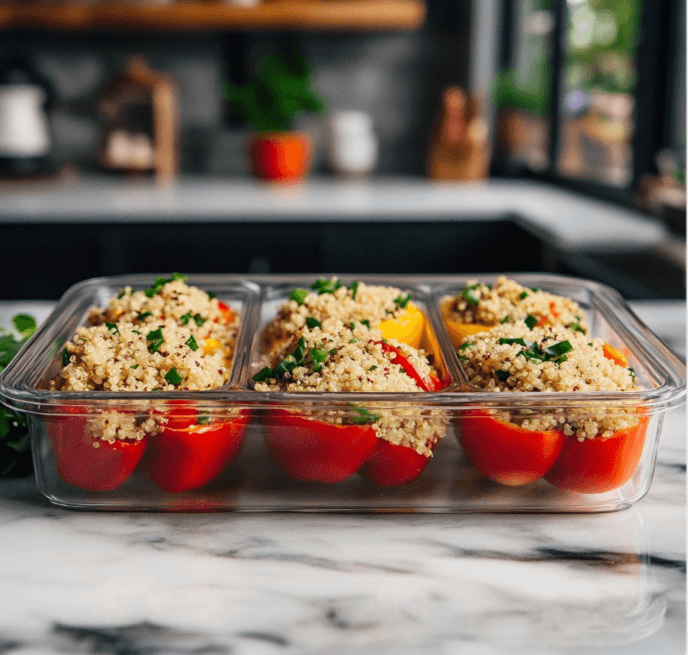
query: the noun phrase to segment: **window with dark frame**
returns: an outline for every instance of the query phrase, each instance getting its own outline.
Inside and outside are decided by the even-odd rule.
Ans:
[[[681,0],[513,0],[501,0],[500,69],[493,84],[493,96],[496,107],[496,151],[494,174],[533,177],[630,204],[643,176],[657,171],[658,154],[673,150],[673,165],[678,176],[685,167],[685,131],[682,143],[677,143],[674,126],[681,120],[685,123],[685,104],[676,101],[676,76],[681,70],[685,13],[680,7]]]

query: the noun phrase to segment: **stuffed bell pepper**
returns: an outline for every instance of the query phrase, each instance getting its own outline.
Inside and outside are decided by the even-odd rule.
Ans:
[[[493,286],[472,280],[457,296],[448,296],[443,299],[441,306],[442,318],[453,345],[457,347],[465,337],[499,325],[524,321],[530,326],[564,326],[584,334],[588,331],[583,310],[571,299],[549,293],[540,289],[526,287],[501,275]]]
[[[593,392],[630,392],[638,389],[634,370],[624,361],[611,356],[609,348],[602,340],[565,327],[547,325],[530,327],[522,323],[500,325],[484,332],[464,337],[458,351],[470,385],[499,395],[500,409],[481,408],[462,412],[459,419],[461,444],[468,461],[486,476],[505,485],[524,485],[543,478],[559,489],[587,493],[599,493],[615,489],[625,484],[635,472],[642,453],[648,421],[642,410],[621,400],[614,402],[595,400]],[[569,392],[585,394],[579,401],[558,402],[550,396],[554,392]],[[511,404],[504,394],[530,393],[529,398],[515,398]]]
[[[304,398],[302,408],[279,407],[269,410],[265,421],[267,445],[275,460],[288,475],[298,480],[333,483],[345,480],[357,472],[379,486],[401,485],[416,479],[427,466],[434,446],[447,430],[440,412],[415,405],[394,407],[337,401],[337,408],[311,404]],[[392,339],[386,341],[381,330],[359,324],[349,325],[330,319],[327,332],[319,326],[298,328],[286,349],[275,355],[270,366],[265,367],[254,376],[256,391],[301,393],[328,392],[344,393],[357,392],[432,392],[444,387],[422,351]]]
[[[237,314],[210,294],[187,285],[184,276],[174,275],[169,279],[158,278],[151,288],[139,292],[126,287],[103,310],[93,309],[89,318],[90,326],[77,328],[75,336],[62,350],[62,369],[51,382],[51,389],[59,391],[140,392],[179,392],[212,390],[226,384],[229,379],[238,322]],[[102,491],[116,489],[140,465],[151,479],[166,491],[179,492],[202,486],[213,480],[238,453],[248,420],[246,413],[228,410],[207,411],[189,400],[171,399],[157,403],[133,400],[99,411],[68,403],[58,409],[48,422],[58,473],[65,482],[83,488]]]
[[[302,327],[319,327],[328,332],[341,321],[348,325],[360,325],[370,328],[380,328],[385,339],[395,339],[419,349],[426,327],[426,319],[422,312],[412,301],[412,294],[395,287],[367,285],[363,282],[354,281],[346,287],[338,278],[318,278],[309,289],[293,289],[287,301],[280,308],[277,315],[267,328],[264,338],[267,351],[277,351],[290,341],[293,334]]]

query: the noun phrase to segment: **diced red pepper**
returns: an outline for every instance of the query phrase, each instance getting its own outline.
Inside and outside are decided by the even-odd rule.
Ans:
[[[422,376],[406,357],[402,354],[398,348],[386,342],[377,342],[382,346],[383,350],[394,355],[390,358],[390,362],[400,365],[404,370],[416,383],[422,390],[429,392],[441,390],[446,386],[445,382],[439,380],[435,375]]]
[[[218,301],[218,307],[224,319],[225,323],[230,324],[234,321],[234,312],[229,306],[222,302]]]
[[[580,443],[576,438],[568,438],[555,464],[545,475],[545,479],[559,489],[587,493],[601,493],[616,489],[624,485],[633,476],[641,457],[649,420],[647,416],[641,416],[637,426],[617,431],[611,437],[588,439]]]
[[[82,408],[71,406],[59,407],[57,415],[47,419],[48,435],[52,443],[57,470],[63,481],[78,487],[95,491],[107,491],[115,489],[125,482],[134,470],[146,451],[147,440],[118,440],[112,443],[93,438],[87,427],[87,416]]]
[[[175,424],[174,419],[160,429],[158,433],[150,438],[148,452],[144,464],[147,475],[159,486],[167,492],[177,493],[201,487],[211,482],[238,456],[249,420],[249,412],[243,412],[236,418],[210,423],[206,425],[188,424],[189,408],[172,410],[186,413]]]
[[[470,410],[462,414],[459,420],[461,444],[467,459],[476,469],[491,479],[505,485],[516,486],[528,484],[543,477],[554,464],[566,441],[566,437],[561,431],[532,431],[498,419],[483,410]]]
[[[376,449],[364,464],[359,471],[361,475],[375,484],[382,487],[396,486],[408,483],[418,478],[424,470],[431,459],[409,447],[391,443],[378,438],[378,444]]]
[[[378,444],[378,439],[373,428],[369,425],[337,425],[308,418],[288,411],[276,409],[270,411],[266,419],[267,446],[280,467],[291,477],[298,480],[332,483],[343,481],[355,473],[375,450]]]

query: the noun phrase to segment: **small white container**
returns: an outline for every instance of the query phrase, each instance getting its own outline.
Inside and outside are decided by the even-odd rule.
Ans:
[[[361,111],[336,111],[329,114],[328,127],[327,160],[329,168],[336,173],[346,175],[365,175],[370,173],[377,167],[379,146],[377,137],[374,132],[372,118],[368,113]]]

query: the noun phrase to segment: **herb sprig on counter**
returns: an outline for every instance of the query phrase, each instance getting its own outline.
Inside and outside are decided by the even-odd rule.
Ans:
[[[19,476],[25,476],[32,474],[32,465],[29,444],[27,423],[25,417],[0,404],[0,477]],[[12,324],[17,334],[0,327],[0,373],[4,370],[36,329],[36,322],[34,318],[26,314],[18,314],[12,318]]]

